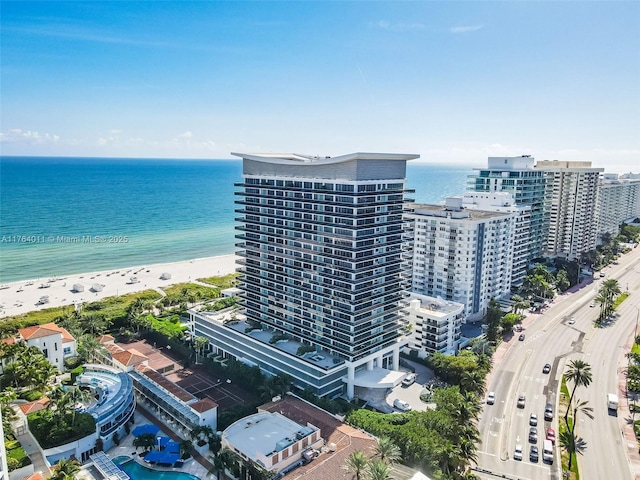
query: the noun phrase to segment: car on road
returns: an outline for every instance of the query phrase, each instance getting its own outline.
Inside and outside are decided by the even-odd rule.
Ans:
[[[523,454],[522,445],[517,444],[519,445],[516,445],[514,453],[514,460],[517,460],[521,461],[522,459],[522,452]]]
[[[525,339],[525,334],[523,333],[521,334],[520,334],[518,338],[520,342],[521,341],[524,341]]]
[[[493,405],[495,402],[495,392],[489,392],[489,393],[487,396],[486,403],[489,405]]]
[[[605,272],[600,272],[599,275],[600,278],[604,278],[605,276]]]
[[[543,371],[543,374],[546,374],[550,373],[551,367],[551,365],[547,363],[548,364],[545,364],[542,371]]]
[[[537,426],[538,422],[537,416],[534,412],[530,414],[529,425],[534,427]]]
[[[555,444],[555,433],[553,429],[549,428],[547,428],[546,433],[546,439],[550,441],[554,444]]]
[[[408,387],[414,383],[416,382],[417,376],[415,373],[409,373],[402,381],[402,386]]]
[[[531,462],[537,463],[539,460],[539,453],[538,448],[536,445],[532,445],[531,447],[530,445],[530,451],[529,458]]]
[[[395,399],[393,403],[393,406],[399,410],[404,411],[411,411],[412,409],[411,405],[407,402],[399,399]]]
[[[552,421],[553,419],[553,406],[551,403],[547,403],[545,409],[544,417],[545,421]]]
[[[528,438],[530,443],[537,443],[538,439],[537,432],[537,428],[535,427],[530,427],[529,431],[529,435]]]
[[[517,407],[520,408],[525,408],[525,403],[526,401],[525,396],[526,395],[522,394],[518,397],[517,402]]]
[[[573,325],[575,322],[575,317],[570,317],[570,318],[567,323],[570,325]]]
[[[593,308],[594,306],[595,308],[595,301],[591,301],[589,305],[589,307]]]

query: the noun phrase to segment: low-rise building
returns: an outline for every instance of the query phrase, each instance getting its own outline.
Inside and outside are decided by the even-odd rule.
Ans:
[[[311,451],[320,448],[323,444],[319,428],[309,423],[302,425],[276,412],[260,412],[241,419],[235,422],[222,432],[222,447],[231,449],[243,458],[251,461],[265,469],[278,474],[282,474],[314,456]]]
[[[67,330],[53,323],[45,324],[24,328],[18,330],[18,341],[23,341],[29,346],[34,346],[41,350],[48,361],[60,371],[64,371],[64,359],[76,356],[76,340]]]
[[[464,314],[464,304],[445,300],[438,298],[412,293],[409,298],[408,319],[412,326],[407,350],[417,352],[418,356],[422,358],[436,352],[454,355],[457,351],[461,335],[460,329]]]

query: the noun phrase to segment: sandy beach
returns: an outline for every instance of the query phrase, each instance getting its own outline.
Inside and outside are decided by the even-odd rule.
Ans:
[[[104,271],[29,280],[3,284],[0,289],[0,318],[16,315],[35,310],[98,300],[102,298],[136,292],[148,289],[157,289],[164,286],[193,281],[198,278],[229,274],[235,272],[237,255],[225,255],[178,262],[123,268]],[[42,297],[46,297],[47,303],[41,303]],[[74,286],[82,288],[74,290]]]

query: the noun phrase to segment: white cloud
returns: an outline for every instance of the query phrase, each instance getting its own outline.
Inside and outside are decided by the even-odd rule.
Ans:
[[[477,31],[483,28],[485,26],[483,25],[476,25],[474,26],[463,26],[451,27],[450,30],[451,33],[458,34],[472,32]]]
[[[22,131],[24,130],[17,128],[19,129],[10,129],[5,133],[0,131],[0,143],[15,143],[38,144],[42,144],[49,143],[54,144],[58,142],[60,138],[58,135],[46,133],[41,135],[39,132],[28,130]]]
[[[410,31],[421,30],[425,28],[424,24],[416,23],[393,23],[383,20],[379,20],[379,21],[371,23],[370,26],[383,30],[397,32],[405,32]]]
[[[191,138],[193,137],[193,133],[191,131],[187,131],[179,135],[178,136],[177,138]]]

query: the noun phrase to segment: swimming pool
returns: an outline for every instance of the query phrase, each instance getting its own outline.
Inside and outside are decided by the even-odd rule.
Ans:
[[[132,480],[200,480],[198,477],[184,472],[164,471],[153,470],[139,464],[130,457],[128,456],[119,456],[112,459],[115,464],[129,475]]]

